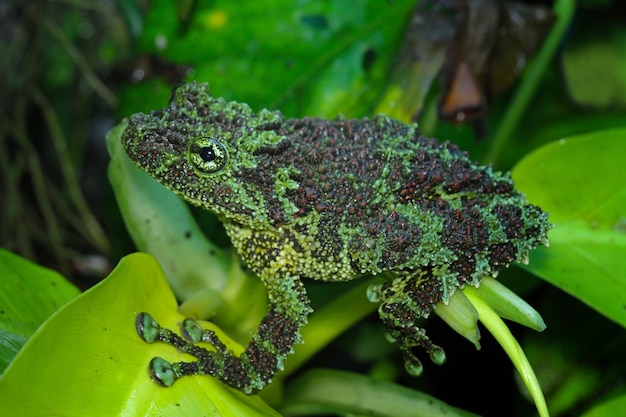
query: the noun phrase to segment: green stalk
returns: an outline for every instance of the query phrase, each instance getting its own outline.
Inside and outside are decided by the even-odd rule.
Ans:
[[[281,375],[285,377],[296,371],[300,366],[338,336],[378,308],[378,304],[370,302],[365,295],[368,287],[374,284],[383,282],[387,279],[383,274],[372,279],[363,279],[361,283],[314,312],[309,319],[309,323],[302,329],[302,337],[306,342],[295,347],[295,353],[287,359],[285,371]]]
[[[535,373],[530,364],[521,347],[506,325],[494,310],[476,293],[476,289],[467,286],[464,290],[465,296],[469,299],[478,313],[479,319],[487,329],[494,337],[502,347],[513,363],[536,406],[540,417],[549,417],[549,413],[545,399]]]
[[[520,120],[527,108],[541,80],[542,76],[551,62],[572,19],[576,6],[576,0],[556,0],[553,9],[556,19],[555,23],[538,52],[521,75],[517,91],[506,111],[493,137],[490,149],[485,156],[483,162],[490,163],[498,161]]]

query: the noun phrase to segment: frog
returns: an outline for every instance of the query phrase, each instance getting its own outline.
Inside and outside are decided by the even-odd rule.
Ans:
[[[136,330],[146,343],[167,343],[194,357],[192,361],[170,362],[155,356],[148,366],[152,379],[164,386],[172,386],[179,378],[205,374],[249,395],[261,391],[284,367],[285,360],[302,340],[301,332],[312,310],[303,282],[306,278],[334,283],[383,276],[384,283],[373,284],[365,295],[378,304],[378,314],[385,327],[387,336],[399,346],[407,371],[418,376],[422,371],[421,352],[425,352],[436,365],[445,362],[445,350],[433,343],[420,324],[439,303],[448,303],[453,294],[466,286],[479,286],[482,278],[496,276],[500,269],[516,262],[527,262],[530,251],[540,244],[547,245],[548,214],[515,189],[511,175],[477,163],[454,144],[421,135],[416,124],[407,124],[384,115],[361,119],[338,117],[330,120],[316,117],[287,118],[279,111],[253,111],[249,105],[212,96],[208,84],[194,81],[173,88],[167,108],[129,116],[121,141],[130,161],[188,202],[216,214],[243,262],[261,279],[267,290],[268,309],[243,351],[237,356],[210,330],[203,329],[197,321],[186,318],[181,324],[181,335],[160,325],[147,311],[137,315]]]

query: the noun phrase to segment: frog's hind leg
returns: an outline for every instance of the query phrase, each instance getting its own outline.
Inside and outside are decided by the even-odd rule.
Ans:
[[[407,371],[412,375],[420,375],[423,368],[422,364],[414,352],[415,348],[421,348],[429,353],[431,360],[437,364],[445,363],[445,353],[442,348],[434,344],[426,334],[425,330],[416,325],[416,320],[428,317],[437,302],[442,300],[442,284],[436,278],[433,269],[405,272],[391,281],[370,288],[370,300],[382,302],[379,308],[379,315],[387,330],[387,336],[394,342],[398,344],[403,354]]]
[[[246,393],[251,394],[263,389],[283,366],[284,359],[293,351],[293,346],[301,341],[300,330],[305,323],[310,312],[309,302],[299,277],[277,274],[276,277],[264,278],[270,300],[269,307],[257,330],[253,333],[251,342],[239,357],[223,345],[212,331],[202,329],[194,320],[186,319],[181,326],[184,338],[165,328],[160,327],[147,313],[141,313],[137,319],[137,331],[147,343],[161,341],[176,347],[181,351],[197,357],[196,361],[170,363],[161,358],[155,358],[151,361],[149,369],[154,379],[163,386],[170,386],[179,378],[189,375],[210,375],[230,386]],[[194,344],[198,342],[210,343],[216,349],[210,351]]]

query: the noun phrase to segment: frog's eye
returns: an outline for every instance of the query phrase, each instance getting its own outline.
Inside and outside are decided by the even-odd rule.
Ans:
[[[228,154],[226,149],[222,143],[216,139],[211,137],[199,137],[192,141],[188,148],[188,158],[192,165],[199,171],[203,173],[210,174],[221,171],[226,165],[228,161]]]

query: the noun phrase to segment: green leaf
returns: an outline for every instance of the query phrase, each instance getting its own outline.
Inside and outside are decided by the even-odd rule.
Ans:
[[[456,291],[450,299],[447,305],[442,303],[438,304],[434,310],[434,313],[447,323],[452,329],[471,342],[472,342],[477,350],[481,349],[480,340],[480,332],[477,325],[478,315],[474,307],[464,294],[463,291]]]
[[[546,326],[543,319],[539,313],[523,299],[500,282],[490,277],[484,277],[481,281],[480,286],[475,290],[476,294],[486,303],[491,306],[498,316],[516,322],[539,332],[545,330]]]
[[[281,408],[282,413],[294,416],[335,414],[350,415],[363,415],[379,417],[405,416],[410,417],[471,417],[475,415],[466,411],[455,408],[435,398],[414,390],[384,381],[375,381],[365,376],[340,371],[328,370],[313,370],[294,381],[286,395],[287,399]]]
[[[0,373],[4,370],[27,340],[48,317],[64,304],[79,294],[79,290],[54,271],[39,266],[0,248],[0,322]]]
[[[257,396],[247,396],[210,377],[197,377],[183,378],[170,388],[163,388],[152,381],[148,373],[148,363],[156,355],[171,361],[186,360],[185,355],[165,344],[145,344],[136,333],[135,320],[138,313],[147,311],[164,326],[175,329],[185,317],[177,311],[177,303],[168,286],[162,271],[153,257],[145,254],[133,254],[124,258],[109,277],[65,306],[49,319],[30,340],[9,367],[0,381],[0,404],[7,415],[33,416],[50,415],[77,416],[110,416],[114,415],[141,416],[217,416],[226,415],[259,416],[278,415]],[[212,328],[229,348],[238,352],[242,349],[211,323],[202,323],[203,327]]]
[[[622,393],[622,395],[603,402],[597,405],[590,410],[583,414],[582,417],[610,417],[626,415],[626,395]]]
[[[550,248],[537,248],[531,255],[531,262],[525,268],[578,298],[607,317],[626,327],[626,211],[626,171],[623,166],[626,155],[626,129],[604,131],[567,138],[540,148],[522,160],[512,172],[519,189],[526,193],[530,201],[539,205],[550,214],[550,221],[555,225],[549,234]]]
[[[151,2],[145,17],[144,30],[136,44],[139,54],[156,54],[169,63],[194,69],[186,71],[187,77],[210,83],[214,95],[246,102],[255,110],[265,107],[278,108],[287,115],[317,115],[334,116],[341,113],[347,116],[367,113],[366,109],[383,89],[405,26],[415,2],[411,0],[402,0],[391,2],[369,1],[355,3],[348,0],[294,3],[290,0],[243,2],[214,1],[197,3],[188,19],[179,19],[176,2],[158,0]],[[140,110],[146,111],[154,108],[153,102],[144,95],[136,102],[121,99],[123,115]],[[163,92],[160,87],[154,86],[157,93]]]

